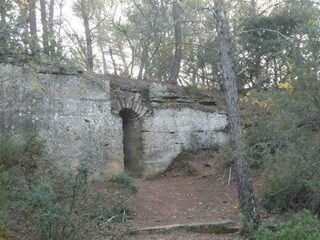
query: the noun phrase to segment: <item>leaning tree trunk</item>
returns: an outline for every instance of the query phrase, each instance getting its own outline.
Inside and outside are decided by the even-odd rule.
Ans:
[[[228,116],[230,136],[230,144],[233,149],[236,149],[242,141],[243,134],[242,119],[241,121],[237,82],[236,75],[234,71],[233,61],[231,55],[232,46],[229,26],[223,4],[220,0],[214,0],[215,9],[214,13],[217,21],[217,30],[220,54],[220,62],[222,73],[224,80],[224,90]],[[258,211],[255,197],[250,177],[247,163],[244,157],[241,156],[237,156],[233,158],[236,174],[239,199],[241,209],[247,220],[253,224],[256,229],[261,223],[260,217]]]
[[[181,7],[179,3],[179,0],[173,0],[172,13],[173,18],[175,26],[175,52],[172,64],[170,70],[170,75],[169,82],[177,86],[177,82],[179,74],[182,56],[182,49],[181,44],[182,46],[182,39],[181,18]]]

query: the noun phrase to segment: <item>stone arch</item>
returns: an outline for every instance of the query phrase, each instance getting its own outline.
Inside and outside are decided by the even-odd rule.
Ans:
[[[119,114],[122,109],[126,109],[130,110],[136,114],[134,115],[138,118],[141,118],[145,116],[148,111],[149,113],[149,111],[148,107],[146,107],[142,100],[142,96],[138,93],[125,92],[121,94],[118,93],[117,96],[117,112],[118,110]]]

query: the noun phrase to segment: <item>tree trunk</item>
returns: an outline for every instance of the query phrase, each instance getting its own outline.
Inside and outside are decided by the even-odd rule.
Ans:
[[[22,40],[24,47],[25,50],[29,49],[28,48],[29,42],[28,44],[29,34],[29,24],[28,7],[28,3],[26,2],[22,2],[19,6],[20,17],[21,17],[23,24]]]
[[[127,62],[126,57],[123,50],[123,46],[122,46],[120,41],[117,41],[116,43],[117,47],[119,50],[119,54],[123,64],[124,68],[124,72],[125,76],[130,76],[128,63]]]
[[[148,57],[148,49],[147,47],[143,45],[143,48],[141,57],[141,61],[138,75],[137,80],[140,81],[142,80],[143,76],[143,72],[145,69],[146,62]]]
[[[53,23],[54,17],[54,8],[55,2],[54,0],[50,0],[49,7],[49,19],[48,17],[49,30],[50,32],[53,31],[54,21]]]
[[[0,0],[0,19],[1,27],[4,28],[5,28],[6,24],[6,11],[7,13],[6,5],[6,1],[4,0]],[[4,32],[0,34],[5,34]]]
[[[45,54],[49,55],[49,34],[48,25],[46,9],[46,0],[40,0],[40,5],[41,17],[42,31],[42,35],[43,49]]]
[[[99,37],[99,41],[98,43],[101,53],[102,60],[103,66],[103,74],[107,74],[108,73],[107,69],[107,65],[106,61],[104,48],[103,45],[102,41]]]
[[[81,0],[80,5],[81,3],[81,12],[84,25],[86,41],[86,64],[87,72],[93,72],[93,43],[92,36],[89,23],[88,9],[87,8],[86,2],[85,0]]]
[[[0,55],[6,54],[8,49],[8,42],[7,35],[8,37],[7,30],[6,13],[6,4],[5,0],[0,0],[0,25],[1,23],[0,30],[0,40],[1,44],[0,49]]]
[[[51,56],[54,56],[56,52],[55,53],[56,43],[54,28],[54,12],[55,0],[50,0],[49,5],[49,15],[48,19],[49,43],[49,52]]]
[[[29,16],[29,20],[30,38],[30,46],[32,55],[38,55],[39,53],[37,31],[37,27],[36,8],[36,0],[28,0]]]
[[[177,85],[178,76],[179,76],[180,67],[182,56],[182,46],[181,48],[182,42],[182,35],[181,22],[180,24],[181,18],[181,7],[179,3],[179,0],[175,0],[173,1],[172,10],[172,14],[174,22],[175,28],[175,52],[172,64],[171,65],[169,82],[175,85]]]
[[[111,59],[113,64],[114,72],[115,75],[118,76],[116,63],[114,59],[112,49],[110,45],[109,47],[109,51]]]
[[[217,30],[220,54],[220,65],[224,81],[224,90],[228,116],[229,125],[230,145],[235,151],[241,142],[243,137],[243,130],[239,102],[237,82],[236,75],[234,71],[233,61],[231,55],[232,46],[229,26],[223,4],[220,0],[214,0],[215,11],[215,15],[217,22]],[[246,160],[241,156],[237,156],[233,158],[236,174],[237,184],[240,206],[247,220],[257,228],[261,223],[260,217],[257,208],[256,201],[250,177],[249,170]]]

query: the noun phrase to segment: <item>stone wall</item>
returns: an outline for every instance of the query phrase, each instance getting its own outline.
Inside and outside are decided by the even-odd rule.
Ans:
[[[142,129],[142,157],[140,160],[140,165],[136,168],[142,168],[142,175],[148,177],[165,170],[176,157],[183,151],[188,150],[207,149],[221,144],[225,142],[227,137],[227,118],[224,109],[221,93],[217,92],[211,94],[195,91],[191,92],[184,88],[169,86],[153,83],[143,85],[120,83],[116,81],[112,81],[111,104],[112,110],[116,114],[123,109],[129,109],[138,116],[135,121],[141,121]]]
[[[144,153],[143,164],[145,167],[145,175],[152,175],[154,171],[159,172],[163,171],[180,152],[187,150],[207,149],[216,145],[223,143],[226,139],[226,135],[224,131],[227,123],[225,115],[220,113],[212,113],[204,112],[188,108],[183,108],[179,109],[155,109],[152,116],[148,116],[143,119],[143,139]]]
[[[109,82],[105,79],[97,76],[93,78],[85,75],[73,75],[41,74],[29,68],[25,68],[8,65],[0,65],[0,134],[10,133],[20,140],[24,139],[28,131],[38,132],[41,137],[46,140],[50,158],[54,161],[76,167],[82,161],[89,166],[94,172],[102,172],[106,170],[106,163],[116,162],[113,168],[123,169],[122,135],[121,118],[114,116],[111,112]]]
[[[105,77],[97,75],[74,74],[43,74],[34,69],[0,64],[0,135],[10,133],[17,139],[23,141],[28,131],[36,131],[47,143],[48,152],[51,159],[59,163],[76,167],[82,162],[97,174],[104,174],[124,170],[123,126],[122,122],[123,118],[119,115],[120,111],[125,109],[131,119],[127,120],[140,122],[137,124],[132,124],[128,126],[139,126],[139,138],[140,144],[135,144],[131,146],[139,146],[139,158],[136,163],[141,171],[139,175],[146,176],[153,175],[164,170],[181,151],[202,148],[207,148],[225,141],[227,120],[222,107],[211,95],[191,94],[180,88],[171,88],[158,84],[137,85],[134,81],[122,83],[112,81],[110,91],[110,81],[112,76]]]

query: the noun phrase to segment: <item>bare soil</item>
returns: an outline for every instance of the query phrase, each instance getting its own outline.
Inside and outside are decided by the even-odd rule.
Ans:
[[[235,179],[229,169],[213,159],[210,152],[204,152],[199,154],[193,154],[185,156],[185,160],[179,159],[167,172],[162,175],[150,180],[135,180],[139,190],[137,194],[128,200],[128,203],[135,212],[135,217],[125,224],[129,227],[149,227],[174,224],[191,223],[218,222],[226,220],[231,220],[239,224],[238,209],[239,205]],[[167,234],[160,234],[129,236],[124,239],[137,240],[158,239],[169,240],[173,239],[196,240],[215,239],[219,240],[226,239],[242,239],[239,234],[235,234],[217,235],[193,233],[182,231],[177,231]]]

